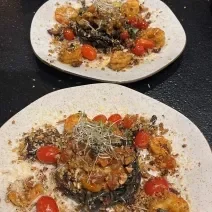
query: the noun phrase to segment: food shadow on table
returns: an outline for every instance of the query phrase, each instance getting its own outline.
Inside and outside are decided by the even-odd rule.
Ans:
[[[47,65],[41,61],[37,58],[36,57],[36,62],[38,66],[41,71],[38,72],[38,74],[43,81],[50,83],[54,87],[59,89],[63,88],[76,86],[90,84],[98,83],[99,81],[94,80],[86,78],[83,78],[75,75],[71,75],[60,71],[52,67]],[[143,93],[148,92],[148,91],[153,89],[158,85],[165,81],[175,73],[179,68],[183,59],[183,54],[182,54],[171,64],[156,74],[148,78],[131,83],[123,84],[123,85],[136,90],[137,90],[139,86],[139,91]],[[58,79],[61,83],[58,87]]]

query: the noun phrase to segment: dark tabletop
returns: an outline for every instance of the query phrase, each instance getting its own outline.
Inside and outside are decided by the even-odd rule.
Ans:
[[[145,80],[126,85],[126,86],[148,95],[168,105],[182,113],[186,116],[198,126],[212,146],[212,15],[211,2],[208,0],[165,0],[165,2],[174,12],[182,24],[187,35],[187,45],[183,54],[171,65],[159,73]],[[34,55],[31,47],[29,38],[31,21],[35,12],[45,1],[43,0],[0,0],[0,126],[16,113],[35,100],[48,93],[58,89],[80,85],[96,83],[96,81],[81,78],[62,73],[40,62]]]

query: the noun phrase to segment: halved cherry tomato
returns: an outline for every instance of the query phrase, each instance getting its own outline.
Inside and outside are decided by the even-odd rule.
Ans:
[[[93,121],[105,123],[107,120],[106,116],[102,114],[98,115],[93,118]]]
[[[59,209],[56,202],[52,197],[47,196],[43,196],[37,201],[36,206],[36,212],[59,212]]]
[[[146,194],[151,196],[155,194],[164,192],[164,191],[169,189],[169,185],[168,181],[164,178],[160,177],[156,177],[154,178],[153,178],[147,181],[144,185],[144,190]]]
[[[147,39],[140,38],[136,40],[136,45],[141,45],[142,46],[146,49],[151,49],[155,47],[155,45],[154,41]]]
[[[133,17],[129,19],[128,22],[130,25],[137,28],[138,20],[138,18],[137,17]]]
[[[144,19],[138,19],[137,26],[138,29],[147,29],[149,25]]]
[[[117,123],[115,124],[120,124],[120,123],[122,119],[121,115],[117,114],[113,114],[108,118],[108,122]]]
[[[47,145],[49,146],[42,146],[37,150],[36,155],[39,161],[43,163],[52,164],[56,163],[57,161],[56,156],[59,154],[60,150],[59,151],[58,147],[51,145]]]
[[[143,46],[141,45],[136,44],[134,48],[131,49],[132,53],[136,55],[137,56],[142,56],[145,52],[145,50]]]
[[[129,38],[130,36],[128,32],[129,31],[124,31],[120,34],[120,38],[123,40],[125,40]]]
[[[136,115],[126,115],[123,120],[122,123],[124,128],[130,129],[137,120],[138,116]]]
[[[64,29],[63,34],[65,39],[71,41],[69,40],[73,40],[75,37],[75,36],[72,30],[70,29]]]
[[[137,17],[133,17],[129,19],[128,22],[130,25],[136,28],[141,29],[147,29],[149,25],[144,19]]]
[[[134,141],[134,145],[139,148],[143,149],[147,148],[151,137],[149,133],[144,131],[139,131],[136,136]]]
[[[82,52],[82,56],[87,59],[91,61],[95,59],[96,59],[97,55],[97,50],[93,47],[90,45],[84,44],[86,45],[83,45],[81,50]]]

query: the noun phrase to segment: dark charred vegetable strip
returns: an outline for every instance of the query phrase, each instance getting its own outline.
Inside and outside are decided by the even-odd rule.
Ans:
[[[56,174],[56,178],[58,185],[59,188],[64,194],[69,196],[74,199],[81,204],[85,206],[88,210],[93,212],[95,211],[99,211],[100,208],[105,208],[113,205],[119,203],[123,203],[132,204],[134,201],[134,195],[137,191],[140,185],[141,176],[138,164],[137,160],[136,162],[135,160],[132,164],[133,171],[132,172],[129,176],[126,182],[122,186],[117,189],[113,191],[107,192],[109,191],[102,191],[97,193],[93,193],[85,190],[84,189],[78,190],[74,187],[73,183],[69,178],[66,172],[62,176],[59,170]]]

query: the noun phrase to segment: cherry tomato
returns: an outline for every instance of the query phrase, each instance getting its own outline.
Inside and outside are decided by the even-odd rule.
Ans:
[[[138,20],[138,18],[137,17],[133,17],[129,19],[128,22],[130,25],[137,28]]]
[[[141,29],[147,29],[149,25],[144,19],[138,19],[137,25],[136,28]]]
[[[48,146],[42,146],[38,149],[36,153],[37,157],[40,162],[49,164],[53,164],[57,162],[56,156],[58,155],[60,151],[56,146],[50,145]]]
[[[120,123],[122,119],[121,115],[117,114],[113,114],[108,118],[108,122],[117,123],[115,124],[120,124]]]
[[[164,178],[160,177],[156,177],[154,178],[153,178],[147,181],[144,185],[144,190],[146,194],[151,196],[158,193],[164,192],[164,191],[169,189],[169,185],[168,181]]]
[[[93,118],[93,121],[105,123],[107,120],[106,116],[102,114],[98,115]]]
[[[69,41],[74,39],[75,37],[75,36],[72,30],[70,29],[65,29],[63,32],[64,37],[66,40],[70,40]]]
[[[122,123],[124,128],[130,129],[137,120],[138,116],[136,115],[126,115],[124,118]]]
[[[141,45],[142,46],[146,49],[151,49],[155,47],[155,45],[154,41],[147,39],[140,38],[136,40],[136,45]]]
[[[97,55],[97,52],[95,48],[90,45],[85,44],[85,45],[82,46],[82,51],[81,49],[83,57],[91,61],[95,59],[96,59]]]
[[[128,39],[130,36],[128,32],[129,31],[125,31],[121,33],[120,36],[121,39],[124,40]]]
[[[37,201],[36,208],[36,212],[59,212],[59,209],[56,202],[52,197],[47,196],[43,196]]]
[[[145,52],[145,50],[143,46],[141,45],[136,44],[134,48],[131,49],[132,53],[136,55],[137,56],[142,56]]]
[[[144,19],[137,17],[133,17],[129,19],[128,22],[130,25],[136,28],[141,29],[147,29],[149,25]]]
[[[136,136],[134,141],[134,145],[139,148],[143,149],[147,148],[150,140],[150,136],[151,138],[150,134],[144,131],[139,131]]]

